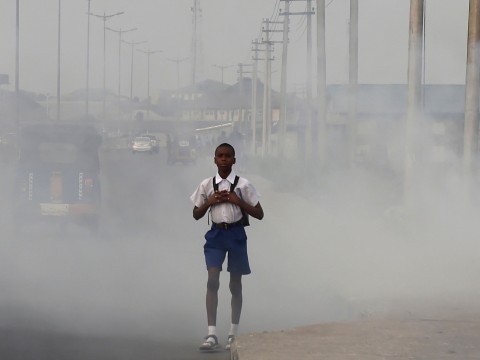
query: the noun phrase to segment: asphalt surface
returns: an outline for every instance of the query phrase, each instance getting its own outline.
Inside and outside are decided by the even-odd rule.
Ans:
[[[65,229],[50,223],[26,224],[21,234],[17,236],[10,230],[9,203],[14,200],[9,189],[12,179],[13,162],[4,162],[0,178],[1,200],[0,281],[0,360],[62,360],[183,359],[227,359],[231,356],[227,350],[205,355],[198,350],[206,328],[204,306],[206,272],[204,272],[201,233],[191,217],[191,204],[188,197],[202,177],[202,164],[185,166],[181,164],[167,166],[164,154],[135,154],[125,151],[101,153],[102,205],[100,236],[94,239],[86,229],[71,224]]]
[[[129,360],[133,359],[152,360],[164,359],[168,360],[207,359],[230,359],[230,354],[225,350],[210,354],[202,353],[194,346],[192,341],[185,343],[177,343],[173,340],[159,340],[155,341],[142,338],[105,336],[93,336],[41,330],[7,328],[0,330],[0,355],[2,359],[9,360],[86,360],[90,359],[115,360]]]

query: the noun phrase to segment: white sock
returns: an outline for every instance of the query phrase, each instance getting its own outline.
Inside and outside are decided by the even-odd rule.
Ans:
[[[232,335],[237,336],[238,332],[238,328],[239,324],[231,324],[230,330],[228,335]]]
[[[216,326],[208,326],[208,335],[215,335],[216,337]]]

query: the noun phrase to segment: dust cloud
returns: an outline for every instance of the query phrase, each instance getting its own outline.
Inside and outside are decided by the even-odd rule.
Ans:
[[[478,199],[466,193],[466,184],[462,174],[462,160],[454,154],[446,154],[446,162],[436,163],[425,156],[416,159],[410,202],[406,203],[403,193],[403,163],[395,161],[357,164],[351,169],[326,168],[320,174],[314,163],[299,168],[293,161],[292,173],[298,171],[293,182],[280,180],[288,173],[266,174],[267,181],[256,179],[262,192],[266,216],[263,223],[252,225],[250,247],[255,266],[253,278],[247,282],[245,320],[254,330],[268,330],[269,326],[279,329],[313,323],[356,319],[365,317],[389,315],[447,318],[453,314],[478,311],[479,287],[479,246],[477,236],[479,208]],[[431,138],[419,139],[419,151],[426,153],[432,145]],[[392,146],[389,159],[401,158]],[[392,139],[391,144],[401,143],[403,139]],[[381,159],[385,157],[371,154],[372,158]],[[260,319],[270,326],[257,324]]]
[[[359,164],[353,169],[331,167],[319,174],[318,166],[293,159],[286,160],[282,168],[272,171],[272,159],[251,159],[245,170],[237,172],[250,180],[259,190],[266,217],[261,222],[253,219],[247,231],[252,274],[244,279],[244,304],[241,332],[280,329],[319,322],[351,320],[388,313],[447,316],[444,311],[467,311],[476,305],[480,294],[477,232],[478,204],[464,201],[463,182],[459,172],[460,159],[453,160],[447,168],[418,168],[413,206],[407,208],[403,205],[401,168],[384,164],[368,168]],[[0,245],[0,325],[4,327],[37,327],[60,331],[104,335],[108,334],[177,339],[187,336],[197,340],[204,335],[206,318],[204,304],[206,277],[202,250],[204,234],[208,228],[207,218],[193,221],[189,196],[201,180],[216,173],[211,153],[204,154],[196,164],[167,166],[164,155],[133,155],[128,152],[104,152],[102,156],[102,224],[99,238],[92,238],[86,229],[71,225],[64,234],[55,224],[26,225],[22,236],[15,235],[10,227],[12,196],[9,187],[13,179],[13,165],[6,164],[2,173],[2,233]],[[228,274],[222,272],[218,319],[219,331],[227,331],[229,324]]]

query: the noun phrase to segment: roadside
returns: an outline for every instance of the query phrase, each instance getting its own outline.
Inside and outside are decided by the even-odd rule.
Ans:
[[[450,313],[439,314],[433,317],[424,317],[420,315],[408,316],[382,316],[346,322],[326,323],[295,328],[284,331],[267,332],[247,334],[239,336],[232,352],[232,360],[277,360],[308,359],[337,360],[355,359],[362,360],[387,359],[405,360],[410,359],[480,359],[480,312],[469,313],[458,310]]]
[[[311,359],[334,360],[357,359],[363,360],[392,358],[400,360],[415,359],[480,359],[480,318],[473,320],[398,319],[364,320],[348,323],[337,323],[307,326],[282,332],[254,334],[238,337],[236,348],[236,354],[232,359],[243,360],[286,360],[299,359],[306,360]]]

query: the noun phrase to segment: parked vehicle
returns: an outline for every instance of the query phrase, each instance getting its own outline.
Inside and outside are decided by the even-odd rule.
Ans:
[[[19,146],[19,159],[17,164],[14,197],[14,224],[18,230],[40,219],[58,220],[62,223],[70,221],[89,227],[94,233],[98,230],[99,213],[101,198],[100,182],[99,173],[100,169],[98,151],[101,144],[101,138],[94,127],[87,125],[61,124],[38,124],[25,127],[21,132]]]
[[[151,140],[149,137],[143,136],[137,136],[139,137],[135,137],[132,143],[132,153],[134,154],[138,152],[147,152],[151,154],[152,154],[154,150],[152,144]]]
[[[152,146],[153,152],[158,153],[159,153],[160,145],[158,140],[156,136],[151,134],[143,134],[142,137],[148,137],[150,140]]]

